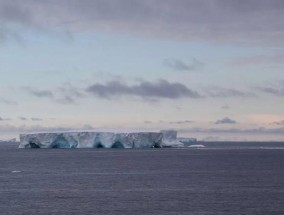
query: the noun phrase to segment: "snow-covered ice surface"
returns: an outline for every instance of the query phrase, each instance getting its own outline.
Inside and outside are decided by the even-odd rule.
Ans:
[[[19,148],[161,148],[165,144],[169,145],[169,142],[163,142],[163,132],[142,132],[124,133],[102,132],[91,132],[87,131],[85,132],[72,132],[50,133],[42,133],[20,134],[20,143]],[[176,144],[175,141],[171,141],[172,144]]]

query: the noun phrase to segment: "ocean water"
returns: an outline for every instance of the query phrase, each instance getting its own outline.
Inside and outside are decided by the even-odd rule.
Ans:
[[[201,143],[207,147],[199,149],[194,148],[174,149],[53,149],[17,149],[17,144],[0,143],[0,214],[9,214],[13,215],[22,214],[30,215],[35,214],[80,214],[125,215],[146,214],[165,215],[212,214],[216,215],[229,214],[256,214],[265,215],[284,214],[284,143]]]

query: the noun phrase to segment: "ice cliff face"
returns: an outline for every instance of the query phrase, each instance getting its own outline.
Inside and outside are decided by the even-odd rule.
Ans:
[[[69,132],[71,133],[45,133],[25,134],[21,134],[20,137],[20,143],[19,148],[77,148],[79,142],[78,137],[78,133],[74,132]]]
[[[177,140],[177,131],[175,130],[161,130],[161,132],[163,135],[163,147],[183,147],[184,145],[183,143]]]
[[[20,143],[19,148],[147,148],[156,147],[158,148],[163,147],[163,133],[159,132],[148,132],[126,133],[99,132],[63,132],[61,133],[45,133],[23,134],[20,135]]]

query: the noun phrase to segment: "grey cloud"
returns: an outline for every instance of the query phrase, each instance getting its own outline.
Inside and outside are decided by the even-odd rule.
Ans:
[[[234,66],[243,66],[258,65],[262,65],[260,66],[267,65],[283,65],[284,57],[284,53],[279,52],[277,53],[262,55],[256,55],[252,56],[244,57],[237,59],[236,59],[229,63]]]
[[[48,90],[31,90],[30,93],[35,96],[41,98],[53,98],[54,96],[52,92]]]
[[[42,121],[44,119],[33,117],[30,119],[33,121]]]
[[[151,124],[152,122],[147,120],[143,122],[146,124]]]
[[[158,123],[161,123],[166,124],[164,123],[173,124],[190,124],[194,122],[194,121],[189,120],[185,120],[171,121],[159,120]],[[144,123],[148,124],[153,122],[149,121],[145,121]]]
[[[203,138],[202,137],[202,141],[207,141],[211,142],[212,141],[221,141],[224,139],[218,136],[207,136]]]
[[[284,89],[282,89],[271,87],[263,87],[259,89],[263,92],[277,96],[284,96]]]
[[[80,98],[84,97],[84,96],[77,87],[73,87],[72,85],[68,84],[69,85],[64,84],[61,86],[53,89],[47,90],[36,89],[31,87],[23,87],[23,89],[30,93],[32,95],[39,98],[47,98],[56,103],[63,104],[74,104],[77,102],[74,102]]]
[[[72,97],[68,96],[64,96],[64,97],[57,99],[56,98],[56,102],[63,104],[74,104],[75,102],[75,101]]]
[[[237,122],[236,121],[231,119],[227,117],[224,118],[216,121],[215,124],[236,124]]]
[[[30,120],[35,121],[43,121],[43,119],[41,118],[33,117],[29,118],[21,116],[17,118],[23,121],[26,121],[30,119]]]
[[[18,105],[18,103],[14,101],[6,99],[1,99],[0,102],[1,102],[8,105]]]
[[[28,118],[20,116],[21,117],[17,117],[21,120],[24,121],[28,120]]]
[[[101,84],[97,83],[90,86],[85,90],[91,93],[96,96],[103,98],[109,98],[115,96],[136,96],[144,98],[165,98],[169,99],[188,98],[200,98],[201,96],[199,93],[190,89],[186,86],[180,83],[174,82],[176,83],[171,83],[165,80],[160,80],[155,82],[142,81],[138,84],[131,86],[118,81],[112,81],[105,84]]]
[[[230,106],[226,105],[224,105],[220,107],[222,108],[220,109],[228,110],[226,109],[230,109]]]
[[[58,94],[58,98],[54,100],[56,101],[55,102],[62,104],[75,104],[77,100],[84,97],[84,95],[85,94],[81,93],[81,90],[69,83],[64,83],[63,85],[59,87],[55,90],[56,94]]]
[[[23,23],[24,22],[31,23],[32,21],[32,17],[33,15],[31,10],[29,10],[29,4],[33,3],[31,1],[27,1],[27,4],[24,4],[19,1],[9,1],[1,0],[0,3],[0,21],[5,22]]]
[[[284,126],[284,120],[280,120],[282,121],[277,121],[270,124],[272,124],[280,126]]]
[[[165,65],[173,69],[173,70],[180,71],[192,71],[196,70],[205,64],[201,62],[194,58],[193,58],[191,62],[188,64],[187,64],[181,60],[177,59],[165,59],[164,62]]]
[[[23,1],[17,0],[10,1],[0,0],[0,15],[0,21],[34,25],[49,29],[61,29],[73,31],[93,30],[123,32],[139,35],[146,35],[193,41],[202,41],[221,42],[219,41],[239,42],[246,41],[251,43],[266,44],[276,44],[283,45],[284,37],[284,2],[281,0],[213,0],[209,1],[191,0],[119,0],[115,1],[111,0],[49,0],[43,1],[27,0]]]
[[[12,119],[9,118],[4,118],[0,117],[0,121],[8,121]]]
[[[0,25],[0,44],[6,43],[7,41],[11,41],[15,42],[19,44],[22,44],[22,39],[19,33],[18,33],[14,30],[7,28],[9,27],[1,26],[1,23]]]
[[[18,132],[16,133],[23,132],[54,132],[71,131],[86,130],[90,130],[94,128],[92,126],[87,124],[83,126],[77,126],[71,127],[73,126],[68,127],[62,126],[53,126],[49,127],[40,125],[34,125],[30,126],[26,125],[16,126],[8,124],[4,124],[6,125],[0,125],[0,132]]]
[[[17,42],[18,44],[22,44],[22,38],[20,32],[16,30],[15,25],[16,24],[25,24],[27,28],[27,26],[32,26],[34,25],[32,20],[33,12],[26,7],[29,4],[24,4],[16,0],[17,1],[10,1],[0,0],[0,44],[9,41]],[[10,27],[10,24],[12,24],[12,27]]]
[[[64,83],[64,84],[56,89],[57,92],[65,95],[66,96],[71,96],[69,97],[73,96],[72,97],[80,98],[84,97],[84,96],[77,87],[74,86],[70,83]]]
[[[181,120],[179,121],[171,121],[168,123],[173,124],[190,124],[194,122],[190,120]]]
[[[262,92],[276,96],[283,97],[284,95],[284,80],[280,81],[279,81],[272,83],[267,84],[267,86],[258,87],[256,88]]]
[[[206,94],[210,97],[218,97],[222,98],[235,97],[244,97],[242,98],[249,97],[255,97],[256,95],[254,93],[246,91],[244,91],[232,88],[213,87],[212,87],[210,89],[206,90]]]
[[[179,129],[179,132],[184,133],[189,133],[187,132],[196,133],[219,133],[238,134],[270,134],[283,135],[284,133],[284,127],[276,128],[270,128],[260,127],[248,129],[243,129],[233,128],[229,129],[213,128],[201,128],[195,127],[197,128],[183,129]]]

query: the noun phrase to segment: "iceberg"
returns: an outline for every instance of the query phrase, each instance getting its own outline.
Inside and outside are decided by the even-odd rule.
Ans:
[[[179,140],[178,142],[177,135],[177,131],[175,130],[161,130],[161,132],[163,135],[163,147],[184,147],[184,143],[180,142]]]
[[[20,134],[20,143],[19,148],[151,148],[174,147],[184,147],[184,143],[177,138],[177,130],[162,130],[159,132],[138,132],[122,133],[108,132],[86,131],[62,132],[34,133]]]
[[[194,148],[204,148],[205,146],[201,144],[193,144],[195,145],[190,145],[187,147]]]
[[[79,143],[78,136],[76,132],[68,132],[64,133],[42,133],[22,134],[20,136],[20,143],[19,148],[77,148]]]
[[[78,132],[77,134],[79,142],[78,143],[78,147],[76,148],[111,148],[113,142],[115,137],[114,138],[115,134],[111,132]]]
[[[184,146],[189,146],[193,144],[196,144],[197,143],[197,139],[195,138],[186,138],[181,137],[177,138],[178,141],[184,144]]]
[[[42,133],[20,134],[20,143],[19,148],[159,148],[163,147],[163,133],[159,132],[147,132],[125,133],[101,132],[84,131],[82,132],[66,132],[56,133],[58,132],[50,133]]]

